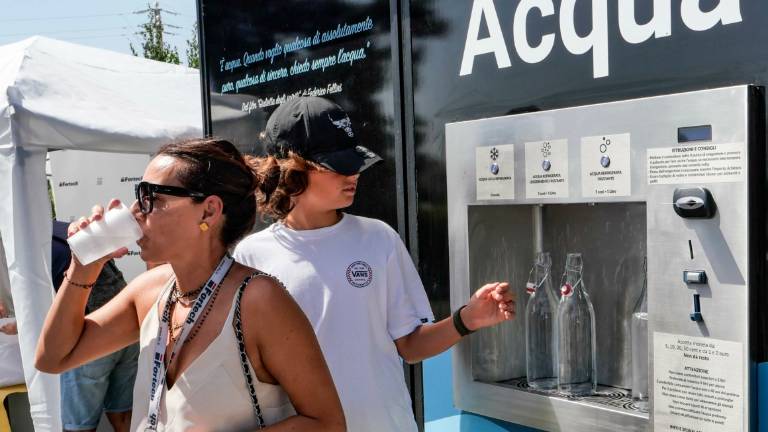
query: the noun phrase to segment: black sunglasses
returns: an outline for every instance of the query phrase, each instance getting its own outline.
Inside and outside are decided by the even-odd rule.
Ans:
[[[148,214],[152,212],[155,195],[160,194],[182,197],[199,198],[197,199],[205,198],[207,195],[201,192],[192,191],[182,187],[160,185],[143,181],[135,185],[135,193],[138,203],[140,211],[144,214]]]

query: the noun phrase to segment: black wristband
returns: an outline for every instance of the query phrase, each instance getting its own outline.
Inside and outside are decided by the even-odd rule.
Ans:
[[[463,337],[468,335],[474,332],[474,331],[467,328],[464,323],[462,319],[460,314],[462,309],[464,309],[467,305],[463,305],[453,313],[452,318],[453,324],[458,333]]]

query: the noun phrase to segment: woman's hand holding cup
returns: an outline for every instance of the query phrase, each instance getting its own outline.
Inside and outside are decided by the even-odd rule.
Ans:
[[[111,259],[122,257],[128,253],[127,245],[141,237],[141,230],[134,218],[129,208],[125,207],[118,199],[112,199],[108,206],[107,215],[101,205],[93,206],[91,215],[71,223],[68,228],[68,241],[73,254],[73,266],[78,267],[98,269],[96,276],[105,262]]]

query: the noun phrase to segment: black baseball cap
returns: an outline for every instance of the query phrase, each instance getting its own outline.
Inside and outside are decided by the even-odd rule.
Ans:
[[[290,150],[305,159],[319,164],[342,175],[355,175],[383,159],[375,153],[358,144],[349,116],[341,107],[329,100],[319,97],[303,96],[290,99],[281,104],[272,114],[267,122],[266,128],[267,152],[271,155],[281,158],[287,157]]]

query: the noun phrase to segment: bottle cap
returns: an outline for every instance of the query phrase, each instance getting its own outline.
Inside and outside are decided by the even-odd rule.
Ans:
[[[526,285],[526,291],[528,294],[532,294],[535,293],[536,289],[536,285],[534,283],[530,282],[529,281]]]

